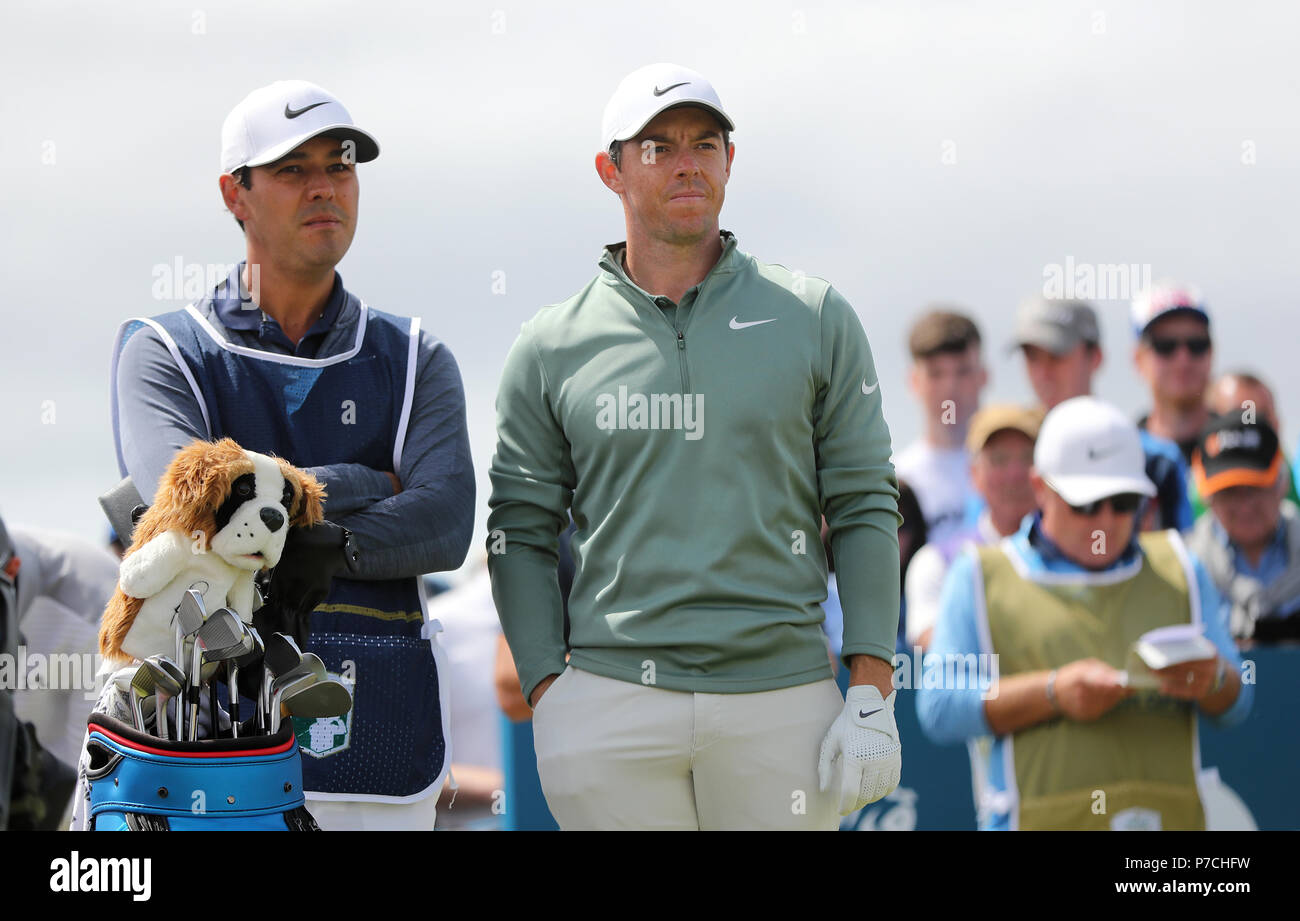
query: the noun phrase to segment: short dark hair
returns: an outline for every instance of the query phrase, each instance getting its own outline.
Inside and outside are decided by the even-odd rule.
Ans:
[[[979,348],[981,338],[978,328],[972,319],[963,313],[947,308],[940,307],[930,309],[912,325],[909,335],[908,344],[913,359],[917,360],[938,354],[953,353],[960,354],[972,347]]]
[[[246,166],[242,166],[232,172],[231,175],[235,181],[247,189],[251,189],[252,175],[251,170]],[[242,221],[236,217],[235,219],[241,230],[244,231],[244,225]]]

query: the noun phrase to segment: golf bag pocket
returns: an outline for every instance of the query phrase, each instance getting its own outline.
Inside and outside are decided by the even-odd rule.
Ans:
[[[353,698],[352,711],[344,717],[313,720],[293,719],[303,753],[304,780],[311,794],[344,795],[353,799],[374,801],[415,800],[440,790],[446,752],[440,674],[429,640],[421,637],[422,623],[400,624],[409,635],[377,635],[315,629],[315,621],[309,647],[323,660],[330,675],[355,676],[350,688]],[[337,626],[341,617],[330,618],[329,626]]]
[[[92,714],[88,722],[86,779],[89,789],[89,830],[319,830],[304,804],[301,757],[291,725],[276,735],[188,742],[163,741],[103,714]]]

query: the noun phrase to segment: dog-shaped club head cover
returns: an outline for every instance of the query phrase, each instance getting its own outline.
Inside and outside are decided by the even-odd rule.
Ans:
[[[278,458],[247,451],[228,438],[214,442],[196,441],[176,454],[159,482],[154,501],[139,520],[120,567],[118,588],[103,614],[99,640],[101,654],[111,662],[125,662],[158,654],[175,654],[175,616],[182,597],[191,587],[201,593],[208,613],[228,606],[246,623],[251,623],[255,595],[254,576],[260,570],[273,568],[279,561],[289,527],[308,527],[323,520],[324,487],[310,474]]]

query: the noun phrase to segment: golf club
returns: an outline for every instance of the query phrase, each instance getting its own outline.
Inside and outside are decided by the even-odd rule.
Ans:
[[[186,640],[194,636],[203,625],[207,617],[206,608],[202,595],[196,589],[189,589],[183,596],[176,612],[175,622],[177,635],[175,663],[187,662],[184,646]],[[177,723],[177,739],[185,739],[182,712],[178,704]]]
[[[156,719],[155,735],[164,740],[169,738],[167,719],[166,701],[177,697],[181,692],[183,684],[183,674],[180,681],[172,671],[173,664],[165,656],[150,656],[143,661],[140,669],[148,669],[152,677]]]
[[[140,701],[154,693],[156,672],[147,661],[139,666],[131,679],[132,705],[135,728],[140,732],[145,732],[144,719]]]
[[[256,628],[246,625],[249,649],[229,661],[229,694],[232,725],[232,737],[238,737],[240,720],[240,691],[238,681],[240,669],[259,665],[264,655],[264,645]]]
[[[322,679],[312,672],[276,678],[272,685],[270,713],[269,717],[270,725],[270,732],[273,736],[279,731],[281,719],[280,709],[281,701],[286,694],[296,694],[309,687],[320,683]]]
[[[287,689],[281,701],[282,708],[290,717],[315,718],[342,716],[352,708],[352,698],[346,687],[338,679],[328,678],[289,693]],[[278,730],[280,716],[278,710],[275,715],[276,730]]]
[[[326,681],[328,677],[324,663],[316,654],[309,652],[301,653],[301,658],[297,665],[277,676],[278,685],[284,686],[289,682],[305,675],[313,675],[318,682]],[[273,733],[279,730],[272,730]]]
[[[263,665],[263,680],[258,703],[259,711],[259,730],[265,732],[270,726],[270,698],[272,682],[278,677],[286,673],[300,664],[302,660],[302,654],[297,644],[292,638],[280,633],[273,633],[266,641]]]
[[[183,739],[180,729],[179,721],[182,709],[181,704],[183,700],[183,690],[186,684],[185,672],[177,662],[167,656],[151,656],[150,659],[157,662],[168,674],[177,689],[173,691],[169,699],[177,701],[176,709],[177,713],[177,740]],[[164,704],[163,717],[163,731],[169,734],[161,736],[165,739],[170,737],[170,732],[166,725],[167,710]]]
[[[188,737],[191,742],[197,739],[198,708],[200,701],[200,683],[202,679],[202,661],[205,657],[213,664],[240,648],[245,629],[239,617],[228,608],[222,608],[212,614],[195,635],[191,664],[188,692],[189,716]],[[219,727],[215,722],[212,730],[215,735]]]
[[[247,654],[253,647],[252,637],[248,632],[248,626],[236,615],[235,623],[238,635],[238,642],[235,646],[205,654],[205,660],[211,662],[214,667],[213,676],[223,663],[227,666],[227,682],[229,682],[230,666],[237,657]],[[209,686],[210,717],[212,721],[214,738],[220,738],[219,709],[215,682]],[[205,676],[203,680],[207,681],[210,676]]]

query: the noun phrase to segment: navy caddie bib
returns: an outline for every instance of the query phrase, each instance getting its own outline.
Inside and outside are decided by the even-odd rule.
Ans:
[[[249,451],[280,456],[301,468],[353,462],[400,475],[401,457],[413,397],[419,318],[400,318],[360,305],[356,339],[348,350],[330,357],[309,359],[250,348],[228,341],[194,305],[150,319],[132,318],[121,325],[114,355],[112,388],[115,438],[119,438],[116,396],[117,357],[131,336],[147,325],[159,335],[187,380],[201,408],[209,440],[231,437]],[[447,671],[435,636],[438,626],[428,622],[421,579],[361,580],[334,578],[328,599],[311,613],[308,649],[321,657],[330,673],[347,683],[353,695],[353,710],[343,718],[294,720],[303,756],[303,783],[308,796],[321,800],[411,802],[440,790],[448,760],[444,677]]]

